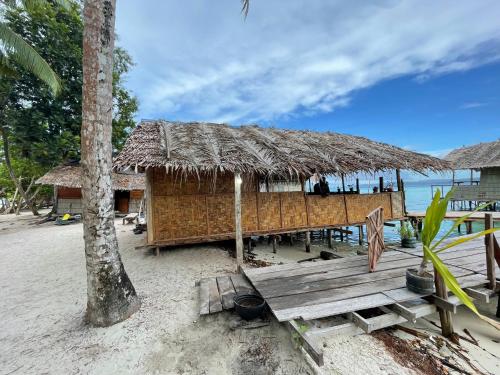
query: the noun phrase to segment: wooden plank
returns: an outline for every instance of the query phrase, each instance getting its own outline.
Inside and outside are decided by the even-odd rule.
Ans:
[[[356,312],[352,311],[354,312],[349,313],[349,318],[354,324],[360,328],[366,333],[370,333],[369,326],[369,322],[364,318]]]
[[[484,287],[478,286],[477,287],[469,288],[464,288],[464,291],[472,298],[476,299],[485,303],[489,303],[490,301],[490,297],[494,296],[496,292]]]
[[[200,280],[199,287],[199,297],[200,315],[205,315],[209,314],[209,287],[208,280],[210,279],[204,278]]]
[[[292,319],[301,319],[308,320],[338,315],[352,311],[360,310],[394,303],[397,302],[381,293],[373,294],[339,301],[320,303],[313,305],[293,307],[279,310],[272,309],[273,312],[278,321],[283,322]]]
[[[318,366],[322,366],[324,364],[323,353],[322,349],[317,344],[313,339],[309,336],[304,335],[297,323],[293,320],[286,323],[294,336],[298,338],[301,344],[304,349],[311,357]]]
[[[395,325],[400,324],[407,322],[407,319],[397,313],[393,312],[389,312],[378,316],[367,319],[366,320],[368,324],[367,333],[370,333],[380,329]]]
[[[274,283],[255,283],[256,287],[264,298],[268,298],[305,293],[338,288],[365,283],[370,283],[382,280],[403,276],[409,266],[416,266],[419,262],[404,264],[403,267],[380,270],[374,273],[366,273],[366,268],[362,267],[358,267],[354,269],[349,269],[348,273],[344,270],[307,276],[298,279],[274,280]],[[449,267],[451,272],[458,275],[469,274],[473,272],[454,267]]]
[[[413,322],[414,324],[417,318],[416,313],[410,309],[398,303],[394,304],[387,307],[391,310],[396,313],[400,315],[407,320]]]
[[[248,281],[243,275],[239,274],[235,275],[231,275],[231,280],[233,284],[236,294],[253,293],[254,289]]]
[[[234,302],[235,290],[232,282],[230,276],[222,276],[216,278],[220,296],[221,298],[223,308],[226,310],[232,309],[234,306]]]
[[[456,314],[457,310],[457,304],[451,302],[436,295],[432,295],[431,301],[438,307],[445,311],[451,312],[455,314]]]
[[[208,280],[209,298],[209,308],[210,314],[222,311],[223,307],[221,301],[217,285],[216,278],[209,278]]]
[[[494,235],[491,233],[486,235],[485,241],[486,249],[486,253],[487,277],[489,281],[488,289],[495,290],[496,286],[496,267],[497,265],[495,259],[495,250]],[[493,220],[493,216],[490,212],[485,215],[485,230],[492,229],[494,226]]]

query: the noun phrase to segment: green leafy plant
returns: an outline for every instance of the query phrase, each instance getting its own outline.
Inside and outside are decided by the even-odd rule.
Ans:
[[[467,237],[460,237],[443,244],[443,241],[449,238],[455,229],[464,222],[475,212],[487,207],[490,203],[479,206],[473,211],[468,214],[461,217],[454,222],[452,226],[440,239],[436,240],[436,237],[440,230],[443,221],[446,215],[448,204],[453,194],[453,190],[450,190],[441,200],[441,193],[438,188],[431,203],[426,211],[422,233],[423,257],[418,273],[421,276],[428,274],[428,266],[432,263],[435,269],[442,277],[447,287],[453,294],[459,298],[461,302],[481,318],[500,330],[500,325],[493,320],[481,315],[471,299],[461,287],[456,279],[437,254],[454,247],[472,240],[500,230],[500,228],[494,228],[488,229]]]
[[[410,239],[415,237],[415,233],[413,228],[410,223],[406,222],[404,222],[398,229],[399,234],[402,240],[405,239]]]

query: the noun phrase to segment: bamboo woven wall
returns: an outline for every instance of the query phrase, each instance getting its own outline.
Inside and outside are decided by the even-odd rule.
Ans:
[[[154,239],[149,243],[168,244],[195,243],[223,239],[234,238],[234,176],[217,176],[215,187],[211,178],[205,181],[195,178],[184,180],[185,184],[180,183],[160,170],[150,174],[152,194],[151,200]],[[345,226],[364,222],[367,214],[379,206],[384,207],[384,219],[399,218],[403,215],[391,215],[391,204],[400,206],[398,213],[402,213],[402,201],[400,192],[363,195],[349,194],[324,197],[313,195],[306,195],[302,192],[258,193],[256,182],[244,185],[242,197],[242,228],[245,236],[326,227]]]

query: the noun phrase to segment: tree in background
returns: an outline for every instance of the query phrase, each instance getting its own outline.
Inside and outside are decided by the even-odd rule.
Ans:
[[[77,2],[68,2],[69,6],[65,8],[47,7],[38,7],[28,12],[23,7],[11,7],[5,13],[5,22],[15,32],[34,47],[59,75],[61,84],[60,93],[57,97],[46,84],[21,66],[12,66],[16,76],[12,78],[3,77],[0,86],[0,123],[6,131],[6,139],[9,147],[9,155],[17,175],[23,177],[21,184],[25,190],[33,177],[37,177],[56,165],[66,161],[80,158],[80,137],[82,101],[82,52],[83,22],[81,16],[82,8]],[[137,109],[137,99],[124,88],[124,77],[133,65],[132,59],[125,50],[118,47],[115,51],[115,62],[113,76],[113,93],[115,97],[113,105],[113,139],[114,151],[120,150],[130,130],[135,124],[133,117]],[[13,197],[16,187],[12,184],[3,184],[10,177],[7,170],[0,167],[0,185]],[[26,170],[17,170],[16,166],[24,165],[29,163],[34,164],[38,167],[29,170],[37,175],[26,175]]]
[[[113,88],[113,63],[115,11],[116,0],[85,0],[84,5],[83,94],[83,104],[81,138],[81,150],[83,209],[83,221],[87,276],[87,317],[93,325],[108,326],[126,319],[140,308],[140,301],[121,261],[114,224],[113,195],[111,181],[112,155],[112,124]]]

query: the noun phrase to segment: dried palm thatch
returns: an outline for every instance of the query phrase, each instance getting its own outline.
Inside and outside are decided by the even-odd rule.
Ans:
[[[500,167],[500,139],[496,141],[485,143],[480,143],[472,146],[459,148],[454,150],[447,155],[444,159],[450,162],[454,170],[455,169],[474,169],[496,167]]]
[[[72,164],[73,165],[62,165],[54,168],[36,181],[37,184],[51,185],[74,188],[81,188],[82,174],[81,166]],[[112,177],[113,190],[122,190],[126,191],[133,190],[145,190],[145,178],[144,174],[136,174],[114,173],[113,172]]]
[[[120,169],[125,168],[146,169],[152,167],[165,167],[168,173],[195,174],[212,174],[218,172],[236,172],[288,178],[297,176],[308,177],[317,172],[324,174],[336,175],[363,172],[371,173],[393,169],[405,169],[423,173],[428,170],[439,171],[449,169],[448,163],[440,159],[360,137],[329,132],[296,131],[273,128],[264,128],[254,125],[235,127],[224,124],[190,122],[188,123],[161,121],[143,121],[133,131],[120,154],[115,158],[114,167]]]

